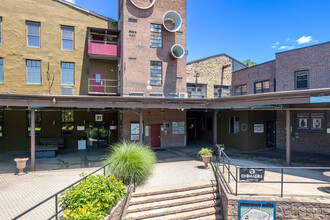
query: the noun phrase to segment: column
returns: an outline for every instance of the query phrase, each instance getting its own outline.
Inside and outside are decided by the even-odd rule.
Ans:
[[[139,137],[140,143],[143,143],[143,113],[141,109],[139,111]]]
[[[218,112],[218,110],[214,110],[213,113],[213,143],[214,145],[218,144],[217,141],[218,143],[218,138],[217,127],[217,123],[218,119],[217,118],[219,110]]]
[[[290,120],[291,122],[290,115],[290,110],[286,110],[286,159],[287,165],[290,165],[291,163],[291,129]]]
[[[30,118],[31,122],[31,170],[34,171],[35,171],[35,110],[30,110],[31,116],[31,120]]]

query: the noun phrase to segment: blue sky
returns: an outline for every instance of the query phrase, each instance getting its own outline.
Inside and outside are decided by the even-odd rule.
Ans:
[[[189,52],[187,60],[190,61],[222,53],[225,53],[241,61],[250,59],[258,63],[266,62],[275,58],[275,53],[329,41],[330,39],[330,0],[187,0],[187,48]],[[117,20],[117,0],[75,0],[75,3],[81,6]]]

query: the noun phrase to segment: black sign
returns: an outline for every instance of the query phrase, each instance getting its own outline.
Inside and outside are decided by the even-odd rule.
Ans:
[[[240,168],[240,181],[253,182],[260,182],[264,180],[265,169],[261,169],[247,168]]]

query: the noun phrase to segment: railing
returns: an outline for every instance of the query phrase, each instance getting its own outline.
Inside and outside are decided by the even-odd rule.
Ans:
[[[118,36],[117,34],[109,33],[106,30],[102,31],[92,31],[91,29],[89,36],[89,43],[110,44],[108,45],[118,45]]]
[[[88,79],[88,93],[91,94],[102,94],[113,95],[117,95],[118,93],[118,82],[117,80],[105,79]]]
[[[130,194],[133,186],[133,192],[135,192],[135,171],[134,171],[130,181],[129,185],[127,189],[126,195],[122,206],[120,214],[118,220],[121,220],[124,216],[123,217],[125,210],[126,206],[128,201],[128,199],[130,195]]]
[[[221,182],[222,182],[220,178],[221,176],[220,169],[219,171],[219,166],[217,164],[217,159],[212,158],[214,159],[211,161],[211,165],[212,165],[216,174],[215,176],[216,176],[217,185],[218,189],[220,204],[222,219],[226,219],[224,218],[223,205],[222,200],[222,196],[221,185],[220,187]]]
[[[226,185],[226,189],[232,194],[236,196],[241,195],[258,195],[269,196],[280,195],[282,198],[284,195],[284,184],[330,184],[330,182],[321,181],[317,182],[313,181],[284,181],[285,170],[330,170],[330,167],[283,167],[267,166],[263,167],[239,166],[235,165],[231,159],[227,155],[219,146],[217,146],[218,154],[215,164],[217,171],[217,175],[221,175],[218,177],[221,178]],[[239,171],[241,168],[246,169],[263,169],[265,170],[280,171],[281,175],[281,181],[268,181],[252,182],[244,181],[239,179]],[[254,183],[252,184],[280,184],[280,194],[254,194],[240,193],[238,192],[239,184],[248,184]],[[231,179],[235,180],[235,189],[234,193],[230,185]],[[293,195],[285,195],[289,196],[312,197],[312,195],[300,195],[295,194]],[[235,172],[232,172],[231,168],[234,168]],[[227,181],[225,174],[226,176],[225,170],[227,173]],[[222,167],[222,172],[220,171]]]
[[[34,210],[47,202],[54,198],[55,200],[55,209],[54,214],[50,217],[47,219],[51,219],[55,218],[58,219],[59,215],[66,209],[64,208],[63,207],[60,211],[59,209],[58,198],[59,200],[59,195],[65,191],[77,185],[84,180],[94,174],[102,170],[103,170],[103,176],[106,176],[106,167],[111,163],[109,163],[91,173],[85,176],[79,180],[70,185],[58,192],[50,196],[34,206],[22,213],[12,219],[12,220],[16,220],[24,216],[30,212]],[[130,183],[128,187],[130,190],[132,186],[132,181],[134,182],[134,186],[133,190],[135,191],[135,170],[132,176],[129,176],[130,180]],[[127,198],[125,198],[125,202],[127,202]]]

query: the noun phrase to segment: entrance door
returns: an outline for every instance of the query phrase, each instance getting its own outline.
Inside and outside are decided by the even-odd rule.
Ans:
[[[90,123],[89,126],[89,146],[92,147],[97,148],[108,147],[109,143],[109,136],[110,134],[108,129],[108,125],[106,123],[102,123],[97,122],[93,123]]]
[[[93,72],[93,92],[104,93],[103,78],[103,72]]]
[[[267,146],[268,148],[272,147],[276,147],[276,125],[275,121],[268,121],[267,124]]]
[[[161,124],[153,124],[155,125],[151,125],[151,144],[152,148],[160,148],[161,146]]]

